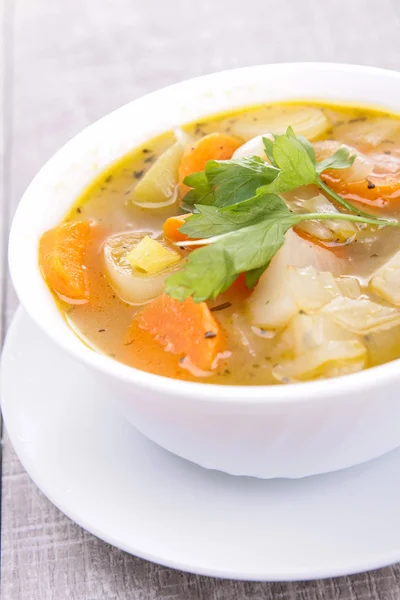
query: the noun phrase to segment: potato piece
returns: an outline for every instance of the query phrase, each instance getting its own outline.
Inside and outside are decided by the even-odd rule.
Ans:
[[[396,309],[378,304],[365,298],[361,298],[357,300],[342,297],[338,297],[333,300],[322,309],[322,312],[332,318],[336,323],[349,330],[362,335],[375,331],[389,329],[400,324],[400,311]]]
[[[178,141],[165,151],[161,155],[151,167],[134,189],[130,199],[134,205],[138,205],[144,208],[161,208],[174,203],[178,197],[178,171],[180,163],[186,144],[188,140],[187,136],[183,136]]]
[[[132,268],[140,270],[150,274],[154,274],[180,261],[181,257],[178,253],[164,246],[159,242],[146,235],[127,255],[126,258]]]
[[[400,250],[386,263],[376,271],[369,284],[371,290],[383,299],[388,301],[396,306],[400,306]]]
[[[311,140],[317,139],[319,136],[323,135],[330,126],[329,120],[321,110],[313,107],[300,107],[283,105],[281,106],[263,107],[257,110],[253,110],[243,116],[231,125],[231,133],[247,141],[265,132],[269,132],[273,134],[284,134],[290,125],[297,135],[302,135]]]

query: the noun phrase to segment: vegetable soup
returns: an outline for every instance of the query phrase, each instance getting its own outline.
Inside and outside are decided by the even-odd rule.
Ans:
[[[369,109],[313,103],[283,103],[248,108],[212,117],[151,139],[102,173],[73,205],[61,224],[41,236],[38,261],[44,278],[68,324],[86,345],[127,365],[156,374],[189,381],[242,385],[284,384],[351,373],[400,357],[400,119],[396,116]]]

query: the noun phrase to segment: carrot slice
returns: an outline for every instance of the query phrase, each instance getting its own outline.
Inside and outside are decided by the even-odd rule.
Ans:
[[[339,178],[336,171],[327,171],[320,176],[326,184],[334,191],[347,200],[361,203],[383,207],[393,202],[397,204],[400,200],[400,179],[393,174],[377,175],[372,175],[367,178],[359,181],[348,182]]]
[[[246,273],[241,273],[235,280],[229,288],[229,292],[233,292],[236,296],[246,296],[250,294],[252,290],[247,287],[246,280]]]
[[[188,238],[188,236],[178,230],[184,225],[184,224],[187,217],[192,216],[189,212],[188,214],[175,216],[167,218],[163,226],[163,230],[165,238],[172,242],[182,241],[186,241]]]
[[[182,182],[186,176],[195,172],[199,172],[203,171],[208,160],[226,160],[231,158],[235,150],[242,145],[243,142],[231,136],[221,133],[216,132],[207,135],[200,139],[195,143],[188,146],[185,151],[179,167],[179,172],[180,192],[182,197],[190,188]]]
[[[143,311],[136,318],[138,326],[143,330],[149,332],[160,345],[164,346],[166,352],[179,355],[181,359],[188,358],[191,364],[202,370],[210,370],[222,346],[222,334],[218,325],[205,302],[196,304],[191,297],[182,302],[163,294],[144,307]]]
[[[130,355],[129,364],[138,369],[159,375],[176,379],[191,380],[191,373],[187,370],[181,367],[178,355],[166,352],[164,346],[161,345],[151,333],[140,328],[138,320],[136,318],[132,323],[128,330],[125,344],[129,349]]]
[[[64,223],[44,233],[40,239],[39,248],[39,265],[45,280],[51,289],[68,301],[89,301],[89,287],[88,276],[85,266],[85,257],[91,237],[91,227],[88,221],[79,221],[71,223]]]

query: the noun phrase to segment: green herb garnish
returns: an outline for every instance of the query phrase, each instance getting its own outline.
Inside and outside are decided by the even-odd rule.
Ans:
[[[211,160],[206,163],[205,171],[191,174],[185,178],[185,184],[193,188],[185,196],[185,204],[190,205],[199,204],[223,207],[238,203],[253,196],[258,188],[272,182],[280,173],[279,169],[266,163],[262,158],[256,156],[252,157],[221,161]]]
[[[287,133],[276,137],[274,141],[264,138],[266,153],[272,164],[268,164],[258,157],[226,161],[208,161],[205,171],[191,175],[185,179],[185,183],[195,187],[185,197],[186,205],[192,204],[196,211],[179,230],[193,238],[202,239],[202,247],[195,250],[190,254],[182,270],[169,277],[166,282],[166,293],[181,301],[190,296],[197,302],[216,297],[230,286],[239,274],[245,272],[247,287],[253,287],[285,240],[285,233],[293,226],[307,220],[344,220],[380,226],[398,226],[399,222],[375,218],[359,211],[350,204],[351,210],[358,214],[330,213],[292,213],[278,194],[293,190],[304,185],[314,184],[326,191],[319,174],[328,168],[347,168],[355,161],[344,147],[327,160],[317,163],[312,145],[304,138],[296,137],[292,129],[288,128]],[[199,245],[195,240],[177,243],[185,247]],[[334,200],[347,208],[348,203],[338,196],[340,203],[334,194]],[[331,197],[333,192],[328,188]]]

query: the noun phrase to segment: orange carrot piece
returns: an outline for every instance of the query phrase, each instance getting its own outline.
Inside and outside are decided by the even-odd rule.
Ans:
[[[233,292],[236,296],[246,296],[250,294],[252,290],[247,287],[246,280],[246,273],[241,273],[235,280],[229,288],[229,292]]]
[[[140,328],[138,319],[134,319],[127,333],[125,345],[129,348],[130,355],[129,364],[135,368],[159,375],[176,379],[190,379],[191,375],[189,371],[181,367],[178,355],[166,352],[164,348],[151,333]]]
[[[187,217],[192,215],[189,213],[184,215],[179,215],[167,218],[163,226],[164,237],[172,242],[182,241],[186,241],[188,238],[188,236],[178,230],[184,225],[184,224]]]
[[[203,370],[210,370],[222,346],[222,333],[217,322],[212,315],[206,303],[196,304],[191,297],[182,302],[163,294],[145,306],[141,313],[135,319],[141,329],[150,333],[164,348],[167,353],[178,355],[182,358],[187,357],[194,366]]]
[[[44,233],[40,239],[39,248],[39,265],[46,282],[51,289],[68,301],[89,301],[89,287],[88,276],[85,266],[85,257],[91,237],[91,227],[88,221],[79,221],[71,223],[64,223]]]
[[[393,202],[394,206],[398,205],[400,198],[400,179],[396,176],[392,174],[378,175],[372,175],[366,179],[350,182],[341,179],[337,175],[337,171],[327,171],[320,176],[326,184],[333,190],[347,200],[360,203],[378,206],[385,206]]]
[[[195,172],[199,172],[203,171],[208,160],[226,160],[231,158],[235,150],[242,145],[243,142],[231,136],[221,133],[216,132],[207,135],[200,139],[195,143],[188,146],[185,151],[179,167],[179,172],[180,192],[182,197],[191,188],[183,183],[185,177]]]

